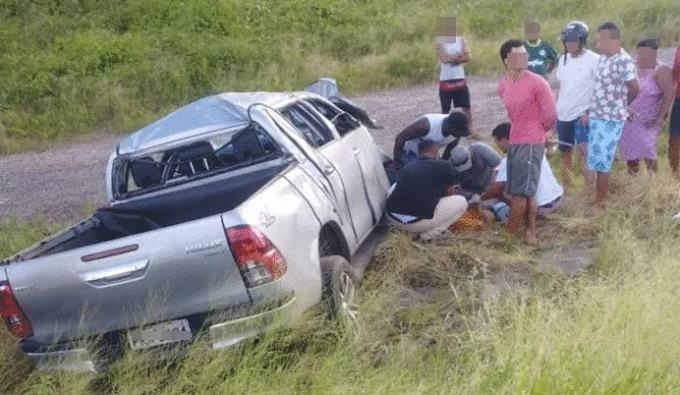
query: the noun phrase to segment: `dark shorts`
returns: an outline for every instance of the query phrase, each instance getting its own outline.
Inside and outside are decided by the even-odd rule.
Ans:
[[[545,150],[545,144],[531,145],[533,144],[514,144],[509,147],[507,158],[507,170],[508,174],[507,181],[507,193],[513,196],[517,196],[532,197],[536,195],[541,171],[541,166]]]
[[[442,109],[442,113],[446,114],[450,112],[452,102],[455,109],[456,108],[460,108],[469,109],[471,106],[470,94],[466,83],[459,88],[456,88],[452,90],[442,90],[440,85],[439,93],[440,101]],[[465,83],[465,80],[453,80],[452,83],[461,82]]]
[[[556,126],[559,140],[558,149],[562,152],[570,150],[582,143],[587,143],[589,130],[588,126],[581,125],[581,117],[579,117],[574,120],[565,122],[558,120]]]
[[[670,117],[670,124],[669,129],[670,135],[675,136],[680,136],[680,97],[676,97]]]

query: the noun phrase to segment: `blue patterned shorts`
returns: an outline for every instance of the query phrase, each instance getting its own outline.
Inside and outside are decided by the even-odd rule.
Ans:
[[[591,117],[590,120],[590,130],[587,157],[588,168],[592,171],[607,173],[611,172],[611,170],[619,141],[622,134],[625,122],[609,121]]]

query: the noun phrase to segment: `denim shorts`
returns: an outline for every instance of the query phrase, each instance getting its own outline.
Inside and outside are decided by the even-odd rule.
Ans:
[[[557,148],[562,152],[567,151],[582,143],[587,143],[589,138],[589,127],[581,124],[581,117],[579,117],[571,121],[562,121],[558,120],[556,126],[560,142]],[[570,146],[566,144],[572,144]]]

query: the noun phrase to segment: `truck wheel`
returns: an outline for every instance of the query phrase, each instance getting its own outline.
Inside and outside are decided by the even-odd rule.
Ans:
[[[358,306],[355,302],[356,278],[354,273],[348,261],[342,256],[335,255],[321,258],[321,264],[323,283],[323,292],[325,301],[328,307],[328,313],[332,319],[338,319],[344,324],[346,328],[355,333],[358,333]]]

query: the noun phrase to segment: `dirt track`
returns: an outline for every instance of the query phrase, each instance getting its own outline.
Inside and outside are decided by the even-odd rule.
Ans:
[[[102,204],[104,200],[105,172],[108,157],[122,135],[97,137],[90,142],[56,148],[43,152],[32,152],[0,157],[0,219],[12,216],[28,218],[42,215],[55,221],[77,221],[83,217],[83,207],[84,203]],[[436,113],[440,111],[436,85],[430,84],[398,89],[352,98],[385,128],[373,132],[377,143],[391,154],[394,138],[399,131],[419,115],[426,113]],[[472,103],[474,128],[487,139],[494,125],[504,120],[506,116],[501,102],[495,92],[497,79],[477,76],[469,76]],[[673,49],[660,50],[660,58],[668,64],[672,64]],[[343,81],[339,81],[341,90]]]

